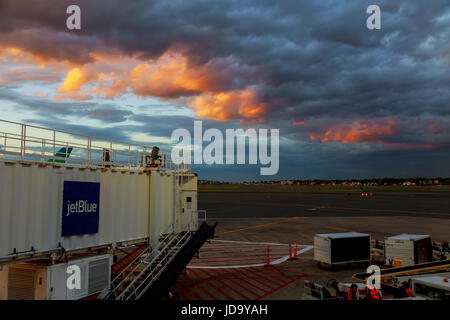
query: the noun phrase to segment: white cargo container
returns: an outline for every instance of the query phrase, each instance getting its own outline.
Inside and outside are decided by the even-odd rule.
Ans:
[[[332,266],[333,265],[344,264],[358,262],[369,262],[371,258],[371,238],[369,234],[366,234],[354,232],[348,232],[345,233],[316,234],[314,238],[314,260],[324,264]]]
[[[385,239],[385,260],[387,265],[393,265],[395,260],[401,260],[402,267],[420,263],[432,261],[432,245],[430,235],[402,234],[396,236],[389,237]]]
[[[68,263],[60,263],[48,266],[44,265],[26,263],[2,266],[0,270],[0,300],[75,300],[84,298],[101,292],[110,287],[110,276],[112,259],[112,255],[106,254],[69,261]],[[68,279],[74,273],[67,273],[68,268],[74,265],[80,267],[80,289],[69,289],[67,285]]]

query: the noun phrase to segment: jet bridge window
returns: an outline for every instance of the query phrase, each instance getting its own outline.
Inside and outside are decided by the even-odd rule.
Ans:
[[[192,197],[186,197],[187,209],[187,210],[191,210],[192,208]]]

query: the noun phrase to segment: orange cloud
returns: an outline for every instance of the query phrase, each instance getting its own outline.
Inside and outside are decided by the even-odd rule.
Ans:
[[[187,57],[175,52],[166,52],[157,59],[142,61],[137,57],[126,57],[111,53],[89,53],[95,61],[81,66],[67,62],[56,61],[42,58],[18,48],[0,48],[0,59],[7,59],[15,63],[27,61],[58,75],[65,73],[64,81],[58,88],[54,99],[58,101],[64,99],[79,100],[86,100],[95,96],[108,99],[112,99],[131,92],[140,97],[156,97],[164,99],[177,99],[183,97],[187,98],[187,106],[195,111],[197,116],[224,121],[235,119],[255,121],[263,121],[268,105],[260,100],[256,91],[252,87],[238,90],[228,90],[231,84],[232,78],[229,70],[218,61],[211,61],[202,65],[191,65]]]
[[[226,121],[238,118],[256,119],[262,121],[265,113],[268,107],[267,103],[260,102],[254,89],[246,89],[244,90],[237,90],[215,94],[207,94],[196,97],[188,106],[196,111],[196,116],[222,121]]]
[[[294,121],[293,123],[292,121],[292,126],[307,126],[307,123],[304,121]]]
[[[122,71],[106,73],[97,71],[94,64],[69,70],[63,84],[58,89],[59,94],[56,99],[68,98],[76,100],[84,100],[93,95],[111,99],[125,94],[129,89],[138,96],[143,97],[151,96],[166,99],[175,99],[181,97],[194,97],[189,99],[187,106],[196,111],[197,116],[207,118],[224,121],[235,119],[248,119],[252,121],[262,121],[269,104],[260,101],[256,92],[253,88],[227,91],[217,89],[226,88],[227,81],[226,72],[221,72],[211,63],[201,66],[189,66],[187,58],[176,54],[166,54],[154,61],[136,64],[128,71]],[[89,87],[82,87],[88,83],[94,85]],[[108,60],[114,60],[111,56]]]
[[[177,98],[183,96],[192,96],[206,91],[210,92],[219,89],[225,80],[221,76],[218,70],[211,64],[198,67],[194,66],[189,66],[187,58],[176,54],[166,54],[159,58],[156,62],[140,64],[133,68],[129,74],[129,79],[130,85],[134,93],[139,96],[155,96],[165,98]]]
[[[58,92],[63,93],[68,93],[80,91],[81,87],[85,84],[89,82],[89,77],[79,68],[75,68],[70,70],[69,70],[63,84],[58,88]]]
[[[32,54],[30,54],[19,48],[13,47],[0,47],[0,58],[3,62],[22,63],[35,63],[35,59],[34,59]]]
[[[128,69],[116,65],[120,62],[115,56],[105,56],[106,62],[95,64],[85,65],[82,69],[78,68],[69,69],[63,85],[58,89],[59,93],[65,94],[69,98],[76,98],[74,93],[79,92],[79,96],[96,95],[106,98],[113,98],[126,93],[128,87],[136,95],[142,97],[150,96],[171,99],[193,96],[208,92],[217,92],[227,86],[226,72],[221,72],[211,63],[201,66],[189,66],[187,58],[177,54],[168,53],[155,60],[142,63],[138,60],[126,60]],[[93,84],[93,88],[82,90],[82,86],[88,83]],[[104,72],[109,69],[113,69],[116,71]],[[103,55],[92,55],[100,58]]]
[[[68,65],[73,65],[66,62],[56,61],[49,59],[49,58],[39,54],[32,53],[21,48],[17,47],[1,46],[0,44],[0,61],[5,63],[14,64],[21,64],[34,65],[38,69],[42,70],[46,69],[53,72],[60,72],[66,70]],[[51,66],[48,64],[51,60]]]
[[[372,142],[385,143],[384,138],[395,135],[396,131],[396,120],[390,119],[385,122],[378,120],[374,120],[370,121],[366,120],[361,120],[350,125],[339,126],[335,126],[329,129],[324,134],[310,134],[310,140],[319,140],[324,143],[332,141],[338,141],[345,144],[350,142],[354,143],[363,142]]]
[[[128,84],[126,80],[112,72],[108,74],[100,73],[97,75],[97,79],[98,85],[93,88],[89,93],[95,94],[104,98],[111,99],[124,94],[127,92]]]

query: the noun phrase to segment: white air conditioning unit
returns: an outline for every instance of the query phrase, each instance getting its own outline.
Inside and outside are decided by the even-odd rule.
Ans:
[[[0,300],[75,300],[84,298],[101,292],[110,287],[112,255],[106,254],[68,261],[68,263],[59,263],[54,265],[48,266],[31,263],[25,263],[3,266],[0,270],[0,283],[5,284],[0,286]],[[68,289],[67,280],[75,273],[67,273],[68,268],[74,265],[78,266],[80,271],[80,288]]]

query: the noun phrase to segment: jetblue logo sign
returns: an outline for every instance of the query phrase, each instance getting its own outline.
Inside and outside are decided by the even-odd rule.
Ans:
[[[62,236],[67,236],[87,234],[98,233],[99,223],[99,211],[100,183],[88,182],[64,181],[63,198],[62,223]]]

